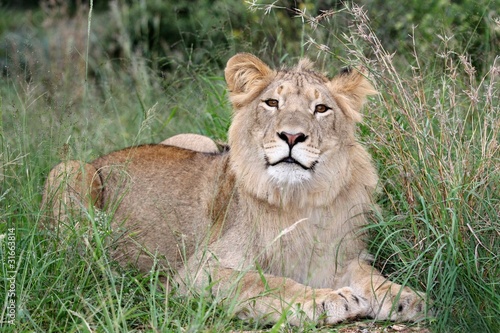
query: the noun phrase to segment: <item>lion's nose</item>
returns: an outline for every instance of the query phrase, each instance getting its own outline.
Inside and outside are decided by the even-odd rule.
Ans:
[[[289,145],[290,149],[295,145],[301,142],[304,142],[307,138],[306,134],[301,133],[297,133],[293,134],[289,133],[282,131],[284,132],[277,133],[278,136]]]

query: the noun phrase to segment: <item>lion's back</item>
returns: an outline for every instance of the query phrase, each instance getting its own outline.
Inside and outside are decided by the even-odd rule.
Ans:
[[[220,184],[220,179],[225,179],[223,166],[227,157],[223,154],[203,153],[177,147],[161,145],[145,145],[128,148],[108,154],[93,161],[92,165],[97,169],[103,185],[102,209],[113,214],[114,230],[127,230],[123,235],[117,235],[121,242],[120,253],[128,261],[133,257],[143,257],[136,261],[141,265],[149,266],[151,260],[146,253],[139,253],[134,243],[139,242],[148,249],[154,249],[167,257],[169,264],[175,268],[182,260],[179,254],[183,253],[187,256],[194,252],[196,244],[200,243],[213,223],[211,213]]]

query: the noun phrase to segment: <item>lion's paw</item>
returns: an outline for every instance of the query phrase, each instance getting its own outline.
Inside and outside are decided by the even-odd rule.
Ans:
[[[376,292],[377,298],[371,312],[371,316],[377,319],[397,321],[417,321],[425,317],[426,301],[426,297],[424,293],[416,292],[408,287],[401,288],[399,285],[394,284],[384,291],[380,290]]]
[[[348,287],[345,287],[337,290],[325,289],[318,289],[314,291],[309,299],[305,300],[300,310],[304,314],[311,320],[324,324],[333,324],[354,318],[366,316],[369,310],[369,302],[364,298],[354,293],[352,289]]]

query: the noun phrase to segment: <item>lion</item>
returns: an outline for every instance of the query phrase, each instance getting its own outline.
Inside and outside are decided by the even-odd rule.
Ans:
[[[228,148],[220,152],[212,140],[204,136],[181,135],[157,144],[147,144],[116,151],[88,163],[73,161],[62,162],[51,170],[45,185],[43,203],[57,225],[68,223],[70,215],[92,206],[112,215],[112,228],[119,236],[112,255],[118,262],[134,265],[145,272],[158,260],[184,293],[209,293],[229,307],[239,317],[275,323],[284,317],[291,325],[300,325],[305,321],[331,325],[358,317],[403,321],[418,321],[425,316],[425,295],[389,281],[371,265],[372,257],[367,253],[363,231],[369,213],[374,206],[372,195],[379,180],[370,156],[355,137],[356,123],[361,120],[361,109],[367,96],[377,93],[360,69],[345,70],[331,79],[315,71],[311,61],[303,59],[293,68],[274,70],[256,56],[241,52],[228,60],[225,73],[229,96],[234,109],[228,135]]]

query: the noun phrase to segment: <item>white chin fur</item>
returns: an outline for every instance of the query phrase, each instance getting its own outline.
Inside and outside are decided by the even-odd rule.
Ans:
[[[275,182],[279,185],[294,185],[303,183],[311,179],[311,172],[302,168],[302,167],[296,164],[288,163],[281,163],[276,165],[267,167],[267,172],[271,178],[273,182]]]

